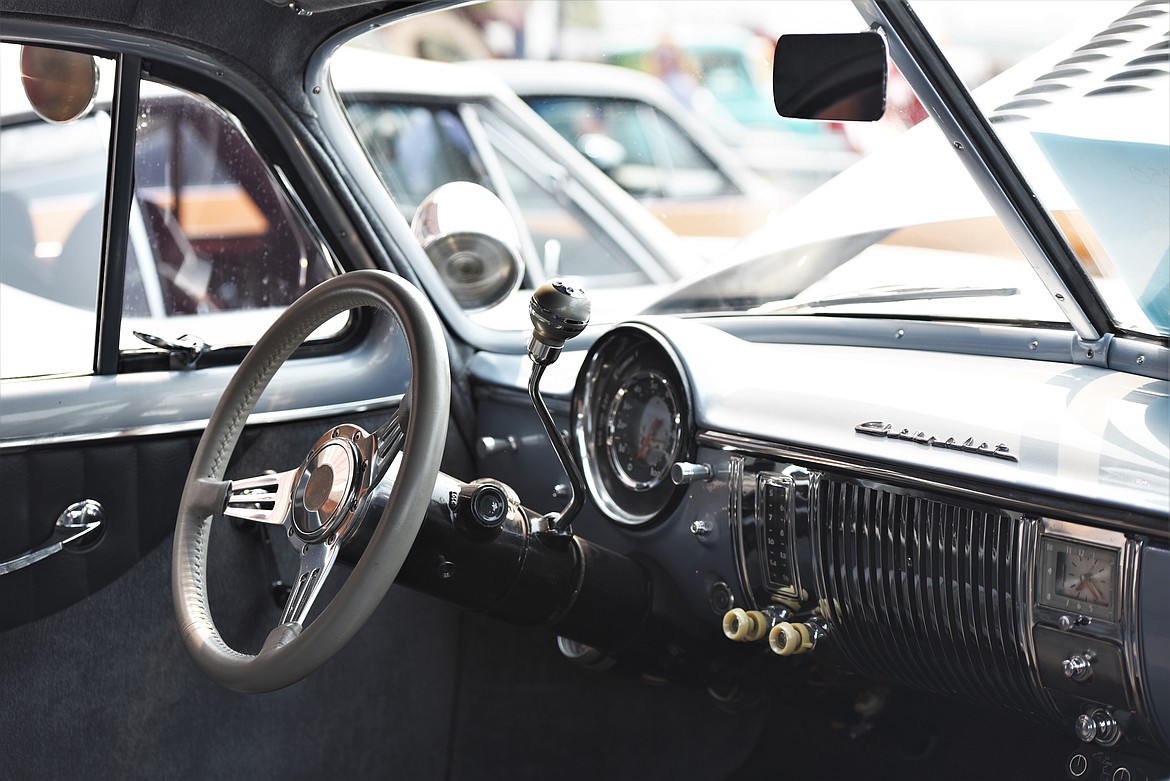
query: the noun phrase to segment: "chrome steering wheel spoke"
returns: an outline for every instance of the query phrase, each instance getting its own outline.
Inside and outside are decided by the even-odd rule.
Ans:
[[[257,523],[284,526],[288,525],[293,487],[299,470],[295,469],[284,472],[268,474],[237,480],[229,481],[227,495],[222,512],[224,516]]]
[[[280,623],[304,625],[308,615],[336,559],[340,545],[334,541],[315,544],[303,544],[297,575],[283,613]],[[299,542],[295,537],[289,540],[295,545]]]
[[[369,436],[373,444],[373,455],[371,461],[369,480],[368,485],[372,487],[378,485],[385,476],[394,460],[401,451],[404,443],[407,412],[405,408],[405,396],[403,406]]]

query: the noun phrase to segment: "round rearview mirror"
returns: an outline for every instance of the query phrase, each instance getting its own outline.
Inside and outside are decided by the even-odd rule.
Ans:
[[[61,124],[71,122],[85,116],[93,106],[98,88],[99,72],[95,58],[91,55],[70,51],[33,46],[21,46],[20,69],[23,88],[30,104],[36,114],[46,121]]]
[[[501,302],[517,289],[523,276],[524,266],[520,251],[519,235],[511,214],[497,196],[482,186],[468,182],[452,182],[439,187],[422,201],[412,220],[412,230],[458,303],[468,311],[485,310]]]

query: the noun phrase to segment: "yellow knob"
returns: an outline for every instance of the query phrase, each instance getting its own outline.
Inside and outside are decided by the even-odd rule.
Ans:
[[[767,619],[760,611],[746,611],[740,608],[736,608],[727,612],[723,618],[722,627],[725,634],[729,639],[740,642],[747,641],[756,641],[762,639],[767,631]]]
[[[768,636],[770,649],[781,656],[786,656],[804,653],[811,649],[813,645],[808,627],[803,623],[780,622],[770,632]]]

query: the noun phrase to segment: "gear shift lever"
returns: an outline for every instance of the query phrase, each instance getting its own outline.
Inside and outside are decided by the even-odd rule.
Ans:
[[[539,381],[547,367],[556,361],[566,341],[580,334],[588,324],[592,305],[583,290],[556,278],[538,286],[530,301],[529,312],[534,328],[527,349],[534,366],[529,382],[529,393],[539,418],[569,479],[571,490],[569,502],[560,513],[550,513],[544,517],[548,530],[563,534],[571,533],[571,521],[583,505],[586,488],[581,472],[556,426],[539,392]]]

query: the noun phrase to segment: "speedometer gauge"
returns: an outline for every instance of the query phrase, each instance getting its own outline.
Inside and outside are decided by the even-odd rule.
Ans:
[[[674,484],[669,477],[673,465],[691,457],[693,427],[689,391],[684,374],[671,346],[652,328],[638,323],[617,327],[598,339],[587,357],[574,392],[571,410],[577,454],[591,497],[602,513],[615,523],[633,527],[647,526],[667,517],[685,495],[688,488]]]
[[[681,421],[678,400],[670,383],[656,371],[645,371],[630,376],[619,387],[610,405],[606,422],[606,445],[609,458],[621,482],[636,491],[647,491],[659,485],[666,477],[676,458],[681,437]]]

